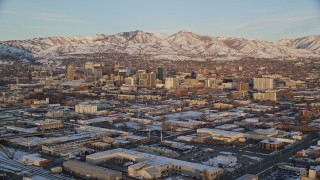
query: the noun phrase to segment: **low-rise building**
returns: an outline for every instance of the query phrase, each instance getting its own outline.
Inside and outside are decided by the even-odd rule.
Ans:
[[[276,101],[277,99],[277,92],[275,91],[264,91],[266,92],[261,92],[255,93],[254,92],[253,97],[255,100],[266,101]]]
[[[109,169],[94,165],[83,162],[71,160],[70,160],[63,163],[63,168],[67,171],[74,173],[81,176],[82,175],[88,176],[93,179],[104,180],[118,180],[122,179],[122,174],[121,172]]]
[[[50,119],[46,119],[43,121],[38,121],[34,124],[37,125],[38,130],[42,130],[55,129],[64,127],[64,122],[61,120]]]
[[[50,160],[40,157],[40,154],[36,154],[38,153],[34,154],[29,154],[22,157],[22,162],[27,165],[41,166],[46,165],[50,163]]]
[[[280,150],[284,148],[284,144],[282,142],[278,141],[275,139],[266,139],[262,141],[260,141],[259,146],[260,148],[272,150]]]
[[[310,166],[310,168],[308,174],[309,175],[303,175],[299,178],[302,180],[316,180],[320,179],[320,167],[319,165],[317,166]]]
[[[46,117],[51,118],[60,118],[64,116],[64,112],[60,110],[55,110],[57,111],[51,111],[47,112]]]
[[[113,158],[128,159],[137,163],[128,166],[128,175],[134,177],[140,177],[148,179],[158,178],[167,173],[175,173],[187,175],[187,176],[197,178],[204,178],[212,180],[213,179],[217,179],[222,172],[221,168],[212,167],[200,164],[168,158],[150,154],[120,148],[116,149],[100,152],[86,156],[87,163],[96,164]]]
[[[213,105],[215,109],[229,109],[233,108],[233,105],[232,104],[220,103],[216,103]]]
[[[214,140],[218,140],[230,143],[231,142],[242,140],[245,138],[244,134],[239,132],[227,131],[218,129],[202,128],[201,129],[197,129],[197,133],[204,134],[210,134]]]
[[[97,105],[93,104],[79,104],[75,106],[75,112],[83,114],[93,114],[97,113]]]
[[[196,121],[184,121],[172,120],[168,120],[170,121],[166,121],[165,124],[170,126],[173,127],[181,127],[193,129],[196,129],[202,126],[204,123]]]
[[[81,126],[75,129],[80,132],[98,132],[110,134],[116,134],[127,135],[131,135],[134,133],[130,132],[123,131],[112,129],[103,128],[91,126]]]

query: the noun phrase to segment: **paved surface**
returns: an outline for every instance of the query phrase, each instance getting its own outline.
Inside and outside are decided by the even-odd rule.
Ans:
[[[252,165],[243,167],[236,171],[235,172],[226,174],[222,176],[222,179],[235,179],[235,175],[237,175],[237,177],[241,176],[245,174],[258,174],[274,166],[279,163],[284,162],[290,162],[289,157],[293,156],[295,153],[303,149],[307,149],[310,145],[314,145],[318,142],[317,141],[313,141],[311,140],[315,138],[319,138],[319,137],[318,133],[317,135],[312,135],[307,138],[304,140],[297,143],[292,146],[282,150],[270,155],[269,157]]]

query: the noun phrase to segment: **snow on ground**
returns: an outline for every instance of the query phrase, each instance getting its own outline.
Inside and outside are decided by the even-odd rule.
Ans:
[[[141,129],[141,125],[139,123],[131,122],[125,122],[125,124],[128,128],[137,130]]]
[[[117,123],[113,125],[118,128],[124,126],[124,124],[122,123]]]
[[[164,179],[167,180],[184,180],[187,178],[180,176],[176,177],[171,177]]]
[[[194,119],[199,117],[203,114],[202,112],[194,111],[188,111],[184,112],[175,113],[171,114],[162,116],[168,120],[177,120],[181,118],[184,119]]]
[[[7,148],[13,155],[13,160],[18,161],[16,162],[21,162],[23,157],[23,156],[27,155],[31,154],[30,153],[20,150],[11,148]],[[0,158],[8,158],[4,153],[0,151]]]
[[[249,158],[253,160],[260,161],[263,159],[261,158],[247,155],[242,155],[245,157]]]
[[[9,64],[11,62],[5,61],[1,61],[0,59],[0,64],[4,65],[5,64]]]
[[[231,155],[233,154],[230,152],[221,151],[220,153],[219,151],[220,154]]]
[[[205,61],[207,60],[202,58],[186,57],[188,56],[176,55],[173,54],[169,55],[157,55],[153,57],[156,59],[166,59],[174,61],[185,60],[203,61]]]
[[[148,129],[150,129],[152,131],[156,130],[160,131],[162,129],[161,125],[157,125],[153,124],[152,125],[148,125],[147,128]]]

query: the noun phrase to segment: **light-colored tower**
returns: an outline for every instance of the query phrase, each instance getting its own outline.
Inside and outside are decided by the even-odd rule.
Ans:
[[[66,79],[70,81],[73,81],[74,79],[74,67],[71,65],[69,65],[67,69],[67,75]]]
[[[156,84],[156,74],[153,72],[149,73],[147,75],[147,86],[149,86],[154,87]]]
[[[179,88],[179,82],[178,78],[166,78],[165,81],[165,88],[168,89],[175,89]]]
[[[259,90],[269,90],[273,89],[274,80],[270,78],[256,78],[252,79],[254,80],[254,89]]]

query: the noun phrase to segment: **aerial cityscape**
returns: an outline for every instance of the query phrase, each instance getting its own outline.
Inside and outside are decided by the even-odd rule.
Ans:
[[[315,0],[271,0],[267,2],[250,0],[246,1],[227,0],[223,2],[213,0],[195,1],[166,0],[162,1],[145,0],[133,1],[69,1],[13,0],[0,2],[0,179],[11,180],[133,180],[137,179],[182,180],[316,180],[320,178],[320,3]]]

